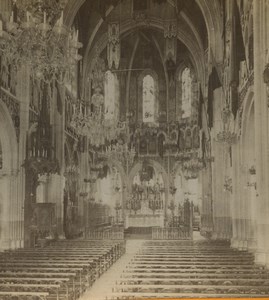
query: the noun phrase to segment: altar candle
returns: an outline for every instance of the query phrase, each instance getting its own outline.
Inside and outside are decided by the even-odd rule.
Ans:
[[[59,24],[61,27],[63,24],[63,10],[61,13]]]
[[[28,23],[29,23],[30,17],[30,15],[28,11],[26,12],[27,22]]]
[[[14,19],[14,12],[12,10],[10,18],[10,22],[13,23]]]
[[[46,24],[46,12],[44,12],[44,21],[43,22],[45,26]]]
[[[3,34],[3,24],[1,19],[0,21],[0,36],[4,35]]]

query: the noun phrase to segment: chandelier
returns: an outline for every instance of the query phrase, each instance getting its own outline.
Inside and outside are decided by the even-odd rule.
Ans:
[[[80,109],[75,111],[72,117],[71,125],[78,134],[89,137],[91,145],[98,147],[106,144],[118,139],[120,135],[126,133],[126,123],[122,122],[118,122],[117,120],[106,120],[102,108],[99,109],[97,109],[91,112],[87,112],[87,109],[85,109],[83,114],[82,109]]]
[[[117,144],[106,146],[103,151],[99,152],[99,156],[104,157],[102,158],[107,159],[113,161],[115,160],[120,162],[123,164],[128,163],[126,164],[131,165],[133,164],[136,153],[135,148],[131,146],[130,147],[126,144],[121,143],[117,143]]]
[[[237,140],[237,136],[236,133],[232,132],[229,130],[229,126],[230,120],[232,113],[227,103],[226,105],[222,110],[221,115],[222,117],[224,130],[219,132],[217,135],[216,140],[218,142],[230,145],[234,144]]]
[[[48,0],[44,1],[40,0],[13,0],[13,10],[9,20],[0,20],[0,53],[6,59],[6,63],[18,67],[24,64],[29,66],[32,74],[36,79],[48,82],[55,80],[63,83],[65,74],[70,70],[70,66],[76,64],[74,63],[82,58],[78,54],[78,49],[83,46],[78,41],[78,31],[70,31],[63,25],[63,10],[66,4],[67,0]]]
[[[189,160],[183,162],[182,164],[182,168],[184,175],[187,179],[197,178],[198,174],[198,172],[202,170],[204,168],[204,164],[202,160],[196,157],[194,157]]]
[[[177,160],[180,161],[185,161],[189,160],[194,157],[197,157],[198,156],[198,152],[195,148],[195,150],[192,149],[188,151],[181,151],[177,153],[176,152],[176,156],[175,154]]]
[[[217,135],[216,141],[221,143],[225,143],[229,145],[231,145],[235,143],[236,143],[237,139],[237,137],[236,133],[228,131],[229,130],[224,130],[220,132]]]

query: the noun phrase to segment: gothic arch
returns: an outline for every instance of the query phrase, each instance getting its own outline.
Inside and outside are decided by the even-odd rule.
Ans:
[[[211,0],[214,2],[209,4],[207,0],[197,0],[197,4],[200,9],[204,19],[206,25],[209,44],[209,51],[213,50],[212,51],[214,55],[217,62],[222,59],[222,51],[221,35],[222,29],[220,7],[219,1],[215,0]],[[179,27],[179,39],[181,39],[184,44],[186,44],[192,54],[197,60],[196,65],[197,69],[202,68],[201,72],[199,72],[202,83],[206,80],[204,76],[205,72],[203,61],[200,57],[204,57],[204,54],[199,46],[200,42],[197,38],[196,33],[191,26],[190,28],[195,38],[198,45],[195,46],[190,38]],[[67,27],[71,27],[75,17],[81,6],[84,4],[85,0],[69,0],[65,8],[64,13],[64,22]],[[91,45],[98,30],[103,22],[101,17],[95,28],[88,44],[85,53],[86,53],[84,61],[90,61],[89,56]],[[106,17],[111,12],[114,6],[112,5],[106,10]],[[84,80],[86,80],[86,75],[89,71],[86,66],[84,69]],[[175,7],[175,1],[171,0],[166,1],[171,5]]]
[[[179,25],[177,38],[189,49],[191,57],[189,58],[194,62],[194,66],[193,66],[202,82],[206,79],[204,78],[205,70],[204,54],[203,52],[195,40],[187,33]],[[85,61],[87,64],[84,68],[84,85],[88,75],[91,71],[93,67],[93,62],[95,61],[96,55],[100,54],[104,50],[107,45],[108,37],[107,33],[105,33],[97,40],[95,47],[92,47],[90,51],[87,47],[85,54]],[[162,32],[164,29],[164,25],[161,19],[152,18],[148,18],[147,24],[141,23],[135,23],[132,18],[121,24],[120,30],[120,34],[121,38],[126,34],[138,29],[139,28],[148,27]]]
[[[166,171],[162,165],[158,162],[154,160],[150,159],[146,160],[149,164],[151,166],[156,170],[161,173],[162,173],[164,184],[165,190],[168,191],[169,185],[169,180],[168,175]],[[134,176],[136,175],[141,168],[142,166],[142,161],[141,161],[139,162],[138,162],[134,165],[129,174],[129,178],[128,183],[129,190],[131,190],[131,186],[133,181]]]
[[[222,46],[221,38],[222,34],[222,27],[221,23],[222,17],[221,17],[219,1],[215,0],[208,1],[206,0],[198,0],[197,3],[204,17],[207,29],[208,41],[209,46],[213,53],[217,62],[222,60],[222,51],[223,53]]]

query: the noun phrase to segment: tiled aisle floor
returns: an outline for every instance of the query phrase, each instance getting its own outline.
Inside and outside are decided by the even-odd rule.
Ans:
[[[80,300],[104,300],[111,295],[113,286],[115,286],[115,283],[120,280],[120,277],[127,265],[130,261],[134,255],[139,249],[144,241],[145,240],[126,240],[126,253],[106,272],[94,283],[92,287],[87,290],[81,298],[80,296]]]

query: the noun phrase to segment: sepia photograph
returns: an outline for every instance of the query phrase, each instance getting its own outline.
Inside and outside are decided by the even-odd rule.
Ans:
[[[269,298],[269,0],[0,0],[0,300],[107,300],[241,298]]]

